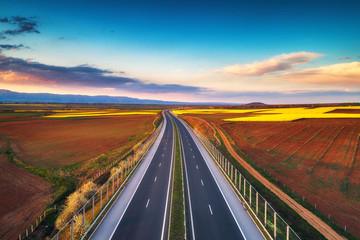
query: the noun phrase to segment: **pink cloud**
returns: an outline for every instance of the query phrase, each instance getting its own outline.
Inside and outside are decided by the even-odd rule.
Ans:
[[[300,69],[296,69],[290,70],[280,75],[277,79],[302,83],[311,84],[325,85],[348,86],[360,86],[360,62],[352,62],[350,63],[346,63],[336,64],[314,68]]]
[[[296,66],[301,64],[305,64],[316,58],[322,57],[321,54],[306,52],[296,52],[298,53],[281,54],[260,62],[253,62],[255,63],[240,65],[242,64],[237,64],[225,67],[220,70],[215,71],[220,72],[231,75],[242,76],[260,76],[269,73],[281,71],[290,69]]]

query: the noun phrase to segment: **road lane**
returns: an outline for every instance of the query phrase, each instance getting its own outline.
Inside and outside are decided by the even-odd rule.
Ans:
[[[207,161],[205,161],[201,147],[194,141],[193,136],[180,120],[174,117],[177,126],[179,130],[182,150],[185,180],[186,203],[188,211],[187,217],[190,234],[190,239],[212,239],[216,240],[229,239],[263,239],[262,235],[244,209],[239,200],[235,204],[231,201],[227,201],[228,192],[224,193],[222,187],[218,184],[220,179],[215,179],[213,171],[217,169],[210,169]],[[234,210],[244,215],[241,218],[235,217]],[[225,185],[230,188],[225,179]],[[233,197],[236,196],[232,190]],[[224,181],[220,181],[223,185]]]
[[[172,169],[174,150],[174,131],[172,123],[167,114],[164,114],[166,126],[163,135],[153,156],[148,162],[145,170],[143,169],[142,176],[136,178],[136,182],[129,182],[128,186],[132,184],[132,191],[131,196],[126,198],[127,203],[125,207],[118,208],[114,205],[91,237],[92,240],[100,240],[109,239],[115,240],[122,239],[130,240],[145,239],[165,239],[167,235],[167,230],[169,214],[170,196],[172,173]],[[121,197],[122,193],[114,204],[125,205],[121,201]],[[110,224],[110,227],[105,226]],[[141,164],[139,168],[143,167]]]

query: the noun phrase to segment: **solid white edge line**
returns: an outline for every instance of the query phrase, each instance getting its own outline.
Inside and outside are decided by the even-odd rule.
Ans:
[[[134,196],[137,191],[137,190],[145,175],[152,161],[153,160],[156,153],[156,150],[155,153],[149,164],[141,177],[141,178],[135,189],[135,190],[132,195],[129,201],[126,206],[126,207],[121,216],[109,239],[110,240],[111,240],[119,225],[131,202]],[[166,124],[166,117],[164,117],[164,121]],[[159,145],[161,143],[161,139],[160,141]],[[166,130],[166,126],[165,124],[165,128]],[[164,132],[165,134],[165,129]],[[164,135],[163,136],[164,138]]]
[[[229,209],[238,227],[241,233],[245,240],[247,239],[244,234],[234,214],[230,206],[223,193],[223,192],[220,187],[216,179],[207,162],[205,159],[205,158],[200,150],[201,149],[199,149],[201,156],[202,154],[203,159],[206,164],[216,183]],[[185,128],[189,133],[189,135],[193,138],[192,134],[190,134],[189,130],[186,128],[188,127],[183,124],[185,123],[181,123],[185,126]],[[193,140],[194,142],[197,147],[199,148],[198,145],[194,139]]]
[[[149,198],[146,205],[146,209],[148,207],[150,200],[150,198]]]
[[[173,173],[172,175],[173,168],[174,156],[175,139],[174,128],[173,122],[172,124],[171,122],[173,129],[173,138],[172,155],[171,160],[170,171],[168,183],[167,195],[165,207],[164,214],[164,216],[162,230],[161,240],[163,240],[165,235],[165,231],[166,219],[168,211],[167,211],[170,194],[171,181]],[[169,118],[171,117],[169,116],[168,116]]]
[[[188,177],[186,161],[183,144],[181,137],[181,132],[180,135],[180,141],[183,155],[183,159],[185,172],[185,176],[187,184],[187,188],[188,198],[190,214],[191,223],[192,235],[192,239],[195,240],[195,236],[193,220],[192,209],[191,203],[191,199],[189,187]],[[180,133],[180,130],[179,131]]]

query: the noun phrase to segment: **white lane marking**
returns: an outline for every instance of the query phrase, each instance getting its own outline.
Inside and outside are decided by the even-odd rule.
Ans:
[[[204,184],[202,180],[201,181],[202,186],[204,186]]]
[[[195,158],[195,156],[193,155],[194,160]]]
[[[192,148],[190,148],[190,151],[192,151]]]
[[[168,184],[167,195],[166,202],[164,210],[164,214],[163,223],[162,229],[161,240],[164,240],[165,236],[165,229],[167,214],[168,204],[170,196],[170,192],[172,176],[172,172],[174,159],[174,153],[175,141],[174,126],[172,121],[173,131],[173,136],[172,153],[172,157],[171,161],[169,177]]]
[[[155,183],[157,179],[157,175],[154,180]]]
[[[159,167],[161,167],[161,163],[159,163]]]
[[[197,170],[198,169],[198,165],[196,165]]]
[[[164,154],[162,154],[162,157],[164,157]]]
[[[149,198],[146,205],[146,209],[148,207],[150,200]]]
[[[154,156],[153,156],[149,164],[143,173],[140,179],[140,180],[137,185],[134,192],[133,192],[131,197],[124,210],[116,225],[116,226],[113,231],[111,235],[110,236],[109,240],[111,240],[120,223],[128,208],[133,198],[139,187],[139,186],[143,179],[147,171],[148,170],[151,163],[154,159]],[[166,119],[165,117],[164,123],[165,129],[162,136],[164,139],[166,127]],[[161,141],[160,142],[158,148],[160,147]]]
[[[213,215],[212,209],[210,205],[209,203],[209,206],[208,204],[211,215]]]
[[[208,168],[220,191],[233,217],[242,235],[245,240],[247,239],[244,234],[241,228],[239,223],[234,214],[223,192],[210,167],[208,163],[205,159],[203,154],[200,150],[199,146],[202,146],[205,150],[206,152],[206,149],[201,143],[199,139],[198,142],[195,142],[195,139],[194,142],[195,144],[198,148],[202,157]],[[184,123],[180,121],[183,125],[186,130],[190,135],[193,139],[197,137],[193,134],[191,134],[189,129]]]
[[[190,194],[189,185],[187,169],[185,156],[183,144],[181,137],[178,139],[180,139],[182,150],[184,163],[185,175],[186,180],[187,184],[188,201],[189,203],[190,216],[192,233],[192,239],[195,240],[195,235],[193,219],[192,208],[191,202],[191,198]]]

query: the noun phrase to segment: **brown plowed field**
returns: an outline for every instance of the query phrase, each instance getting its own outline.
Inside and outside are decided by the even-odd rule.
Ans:
[[[128,141],[130,137],[140,133],[144,133],[152,131],[153,127],[153,122],[157,115],[125,115],[122,116],[73,120],[62,119],[26,120],[18,121],[0,122],[0,132],[11,140],[14,151],[21,160],[35,166],[46,167],[60,167],[85,161],[122,145]]]
[[[36,167],[57,168],[79,163],[85,163],[72,168],[66,173],[70,176],[85,177],[79,175],[82,169],[89,165],[93,166],[90,160],[97,157],[102,161],[101,155],[122,146],[134,144],[148,136],[153,129],[153,123],[158,115],[127,115],[98,117],[60,118],[56,119],[42,118],[38,113],[0,113],[0,152],[3,153],[9,144],[19,160]],[[54,190],[50,183],[37,176],[27,172],[10,162],[7,156],[2,154],[0,158],[0,239],[16,239],[21,232],[37,217],[47,205],[52,203]],[[9,142],[5,141],[6,137]]]
[[[0,239],[17,239],[19,233],[25,229],[32,221],[35,218],[40,214],[51,201],[51,195],[52,191],[51,184],[39,177],[23,170],[15,165],[10,163],[6,155],[2,154],[0,156],[0,187],[1,191],[0,204]]]
[[[356,236],[360,237],[360,194],[360,145],[359,141],[360,131],[360,119],[309,119],[290,122],[225,122],[221,119],[235,117],[230,114],[193,114],[192,116],[204,119],[224,129],[230,136],[238,148],[289,188],[294,190],[298,195],[303,196],[311,205],[316,206],[319,211],[326,215],[330,214],[341,227],[347,226],[347,230]],[[179,115],[182,117],[187,115]]]

